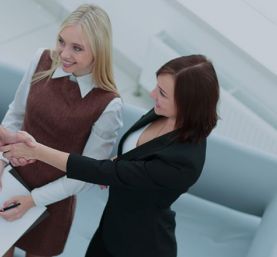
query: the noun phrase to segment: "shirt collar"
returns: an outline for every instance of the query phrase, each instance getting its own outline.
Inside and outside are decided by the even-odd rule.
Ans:
[[[63,70],[61,67],[58,67],[54,72],[52,75],[52,79],[64,77],[69,76],[69,78],[72,82],[73,81],[77,82],[78,86],[79,86],[82,98],[84,98],[92,89],[96,87],[95,83],[92,80],[92,75],[91,73],[81,76],[75,77],[72,73],[68,73],[64,71]]]

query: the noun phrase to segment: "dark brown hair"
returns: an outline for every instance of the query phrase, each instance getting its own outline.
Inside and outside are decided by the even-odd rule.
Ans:
[[[198,142],[207,137],[216,125],[218,119],[217,110],[217,103],[219,99],[219,86],[217,76],[214,68],[211,62],[203,55],[191,55],[177,58],[170,61],[163,65],[156,73],[157,77],[161,74],[169,74],[173,76],[175,81],[175,87],[174,96],[177,109],[176,126],[179,130],[178,138],[182,141]]]

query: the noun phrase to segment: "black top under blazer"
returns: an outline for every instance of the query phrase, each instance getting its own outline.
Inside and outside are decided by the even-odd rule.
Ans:
[[[74,154],[70,154],[67,166],[67,177],[93,183],[109,185],[109,197],[98,228],[107,249],[113,256],[124,257],[177,257],[177,252],[175,233],[175,213],[170,208],[171,204],[192,185],[196,182],[200,175],[205,161],[206,139],[199,144],[191,143],[182,143],[175,140],[177,134],[176,130],[156,138],[122,155],[122,145],[129,134],[159,118],[152,110],[144,115],[123,135],[118,148],[118,157],[115,161],[105,160],[101,161]]]

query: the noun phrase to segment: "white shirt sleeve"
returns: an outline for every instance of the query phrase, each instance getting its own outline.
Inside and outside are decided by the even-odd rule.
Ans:
[[[106,159],[112,157],[110,156],[117,138],[118,132],[123,125],[122,120],[122,102],[120,98],[115,98],[109,103],[103,112],[93,126],[90,135],[83,151],[83,155],[97,159]],[[77,193],[82,190],[89,189],[93,184],[86,183],[81,181],[68,178],[65,176],[58,179],[39,188],[32,190],[31,194],[35,204],[39,206],[43,205],[44,206],[59,201]]]
[[[10,105],[9,106],[8,110],[3,119],[2,124],[5,127],[13,131],[17,131],[21,129],[25,113],[25,110],[27,98],[29,91],[32,78],[38,63],[40,59],[41,55],[45,49],[39,49],[36,53],[34,57],[31,61],[29,66],[22,79],[16,91],[14,99]],[[3,157],[1,152],[0,155],[0,159],[6,162],[8,162],[8,160]]]
[[[2,125],[7,128],[14,131],[17,131],[21,129],[24,118],[25,112],[26,103],[30,88],[32,77],[36,69],[37,65],[44,50],[45,49],[39,49],[36,53],[30,64],[21,81],[16,91],[14,99],[10,105],[9,106],[7,113],[6,113],[2,122]]]

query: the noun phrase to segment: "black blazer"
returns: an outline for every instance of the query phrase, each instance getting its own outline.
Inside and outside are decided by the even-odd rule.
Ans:
[[[198,144],[176,142],[176,131],[171,132],[154,139],[122,155],[122,145],[129,134],[160,117],[151,110],[140,119],[123,135],[118,148],[118,158],[113,161],[107,160],[99,161],[89,158],[73,154],[70,155],[67,165],[67,173],[68,177],[98,184],[110,185],[109,197],[101,221],[98,231],[100,231],[106,247],[114,256],[123,257],[173,257],[177,256],[175,233],[175,214],[170,208],[171,204],[197,180],[201,173],[204,164],[206,148],[206,140]]]

